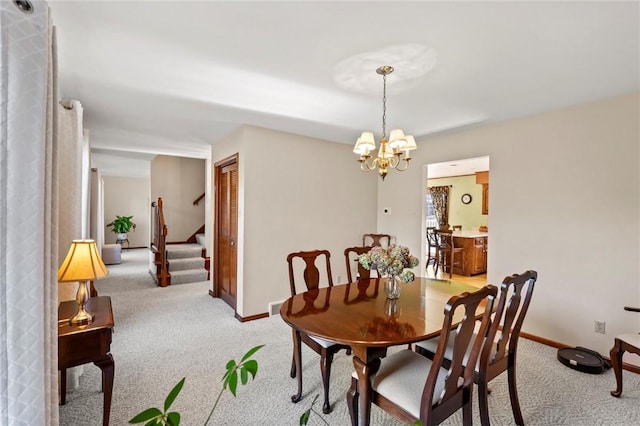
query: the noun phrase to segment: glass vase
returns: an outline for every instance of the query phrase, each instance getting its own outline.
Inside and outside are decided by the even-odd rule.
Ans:
[[[398,299],[401,291],[400,282],[396,275],[389,275],[385,278],[384,289],[387,298],[392,299]]]

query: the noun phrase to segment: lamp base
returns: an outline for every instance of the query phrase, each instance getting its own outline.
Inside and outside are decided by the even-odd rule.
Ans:
[[[95,315],[88,312],[82,307],[76,314],[69,319],[69,324],[73,326],[78,325],[84,325],[89,324],[94,321]]]
[[[90,313],[86,311],[85,306],[87,303],[89,298],[89,294],[88,287],[89,281],[80,281],[78,287],[76,298],[76,302],[78,306],[77,312],[71,317],[69,321],[70,325],[82,325],[91,323],[95,319],[95,315]]]

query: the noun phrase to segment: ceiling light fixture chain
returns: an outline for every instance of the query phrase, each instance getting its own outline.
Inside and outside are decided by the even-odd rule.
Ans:
[[[386,65],[379,68],[375,71],[383,77],[382,120],[382,137],[380,140],[380,148],[376,157],[372,159],[371,151],[375,149],[375,140],[372,132],[364,131],[357,140],[353,152],[360,155],[359,161],[361,170],[367,172],[377,168],[379,174],[384,181],[390,167],[399,171],[403,171],[407,169],[411,158],[410,151],[415,150],[417,147],[413,136],[409,135],[405,135],[401,129],[395,129],[391,131],[388,140],[386,133],[386,76],[394,71],[393,67]],[[403,163],[403,167],[399,166]]]
[[[393,67],[389,70],[384,67],[382,67],[377,70],[377,72],[383,74],[383,97],[382,104],[383,108],[382,121],[382,138],[386,140],[386,80],[387,74],[393,71]]]

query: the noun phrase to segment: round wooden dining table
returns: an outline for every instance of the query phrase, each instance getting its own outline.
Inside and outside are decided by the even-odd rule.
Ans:
[[[353,354],[353,362],[358,379],[358,424],[369,425],[371,404],[371,378],[377,371],[388,347],[397,345],[413,343],[436,336],[440,333],[443,323],[445,306],[451,297],[466,292],[475,292],[477,287],[453,281],[422,278],[416,278],[413,282],[401,284],[401,293],[398,299],[387,299],[384,290],[384,278],[361,279],[353,283],[317,289],[298,294],[286,300],[279,310],[283,320],[292,327],[294,344],[294,361],[297,371],[301,372],[300,332],[350,346]],[[485,310],[483,306],[479,308],[479,315]]]

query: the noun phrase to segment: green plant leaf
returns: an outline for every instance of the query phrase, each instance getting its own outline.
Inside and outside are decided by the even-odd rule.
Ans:
[[[169,426],[179,426],[180,424],[180,414],[177,412],[169,412],[167,416],[167,422]]]
[[[174,401],[177,396],[180,392],[184,384],[186,377],[183,377],[181,381],[177,384],[174,387],[169,394],[165,400],[164,405],[164,411],[166,412]]]
[[[236,368],[236,361],[232,359],[231,361],[230,359],[226,365],[227,373],[231,370],[232,370]]]
[[[153,419],[144,425],[147,426],[163,426],[162,417],[161,415],[160,417]]]
[[[413,424],[413,425],[418,426],[422,426],[422,423],[420,419],[416,420]]]
[[[309,421],[311,412],[311,409],[307,409],[301,416],[299,420],[299,425],[302,426],[307,425]]]
[[[256,352],[260,349],[266,345],[259,345],[252,348],[242,357],[241,362],[241,363],[248,359],[250,357]]]
[[[254,378],[257,373],[258,369],[258,365],[257,361],[253,360],[250,360],[245,362],[243,366],[243,370],[245,370],[252,374],[252,378]]]
[[[233,395],[235,398],[236,394],[236,392],[238,380],[237,370],[233,370],[225,382],[225,388],[226,388],[228,384],[228,387],[230,391]]]
[[[140,413],[130,420],[129,419],[129,423],[133,424],[140,423],[162,416],[162,411],[157,408],[149,408]]]
[[[240,371],[241,384],[246,385],[248,381],[248,374],[246,369],[245,368],[241,368]]]

